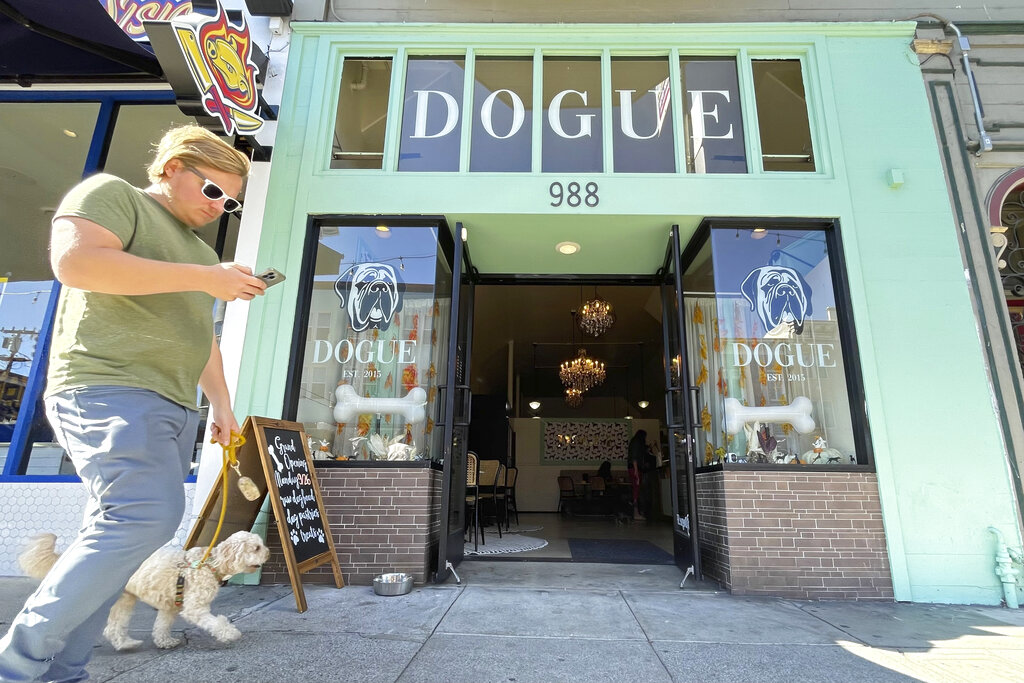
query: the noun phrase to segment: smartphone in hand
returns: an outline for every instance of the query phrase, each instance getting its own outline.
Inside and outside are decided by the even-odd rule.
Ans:
[[[264,281],[268,287],[276,284],[286,279],[285,275],[279,271],[273,268],[266,268],[268,269],[254,276]]]

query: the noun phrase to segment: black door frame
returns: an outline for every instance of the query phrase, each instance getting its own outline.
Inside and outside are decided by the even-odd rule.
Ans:
[[[692,407],[691,394],[694,388],[690,382],[682,281],[683,271],[692,261],[711,232],[702,224],[687,243],[685,249],[681,247],[678,224],[672,226],[663,265],[659,272],[661,277],[663,314],[663,343],[665,386],[665,403],[671,474],[673,544],[676,563],[682,570],[699,580],[703,577],[699,543],[699,527],[696,482],[695,478],[696,454],[694,427],[696,416]],[[689,522],[688,535],[679,529],[679,467],[685,463],[685,483],[687,490],[687,508],[685,512]],[[678,339],[679,366],[675,385],[673,382],[670,334]],[[677,432],[682,432],[682,453],[677,452]]]
[[[439,230],[439,238],[442,242],[442,254],[452,250],[451,272],[452,276],[451,307],[445,384],[438,386],[439,392],[443,392],[443,424],[440,418],[435,427],[443,427],[442,446],[443,450],[440,527],[436,570],[433,579],[435,583],[442,583],[455,574],[457,582],[462,583],[454,569],[462,562],[464,524],[457,524],[451,529],[453,506],[464,506],[467,470],[465,466],[472,399],[470,377],[475,290],[474,270],[467,244],[462,240],[463,224],[456,221],[454,233]]]

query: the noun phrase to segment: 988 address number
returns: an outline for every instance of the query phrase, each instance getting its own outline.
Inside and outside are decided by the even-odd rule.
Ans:
[[[550,205],[554,207],[559,207],[565,205],[574,208],[584,205],[590,208],[598,207],[599,201],[599,185],[595,182],[589,182],[583,185],[575,181],[564,184],[556,180],[549,185],[549,194],[553,200]]]

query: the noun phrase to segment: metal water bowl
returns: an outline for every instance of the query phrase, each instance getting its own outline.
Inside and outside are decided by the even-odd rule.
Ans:
[[[387,596],[395,596],[408,594],[412,590],[413,584],[413,579],[412,575],[405,573],[385,573],[374,578],[373,583],[374,592],[378,595]]]

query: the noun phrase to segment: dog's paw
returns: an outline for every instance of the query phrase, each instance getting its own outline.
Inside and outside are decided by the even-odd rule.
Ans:
[[[176,638],[170,635],[160,636],[154,635],[154,643],[158,649],[171,649],[177,647],[183,642],[181,638]]]
[[[143,641],[136,639],[126,637],[112,643],[114,648],[119,651],[134,649],[142,645]]]
[[[226,616],[220,615],[217,619],[217,625],[213,634],[220,642],[233,642],[238,640],[242,634],[230,621]]]

